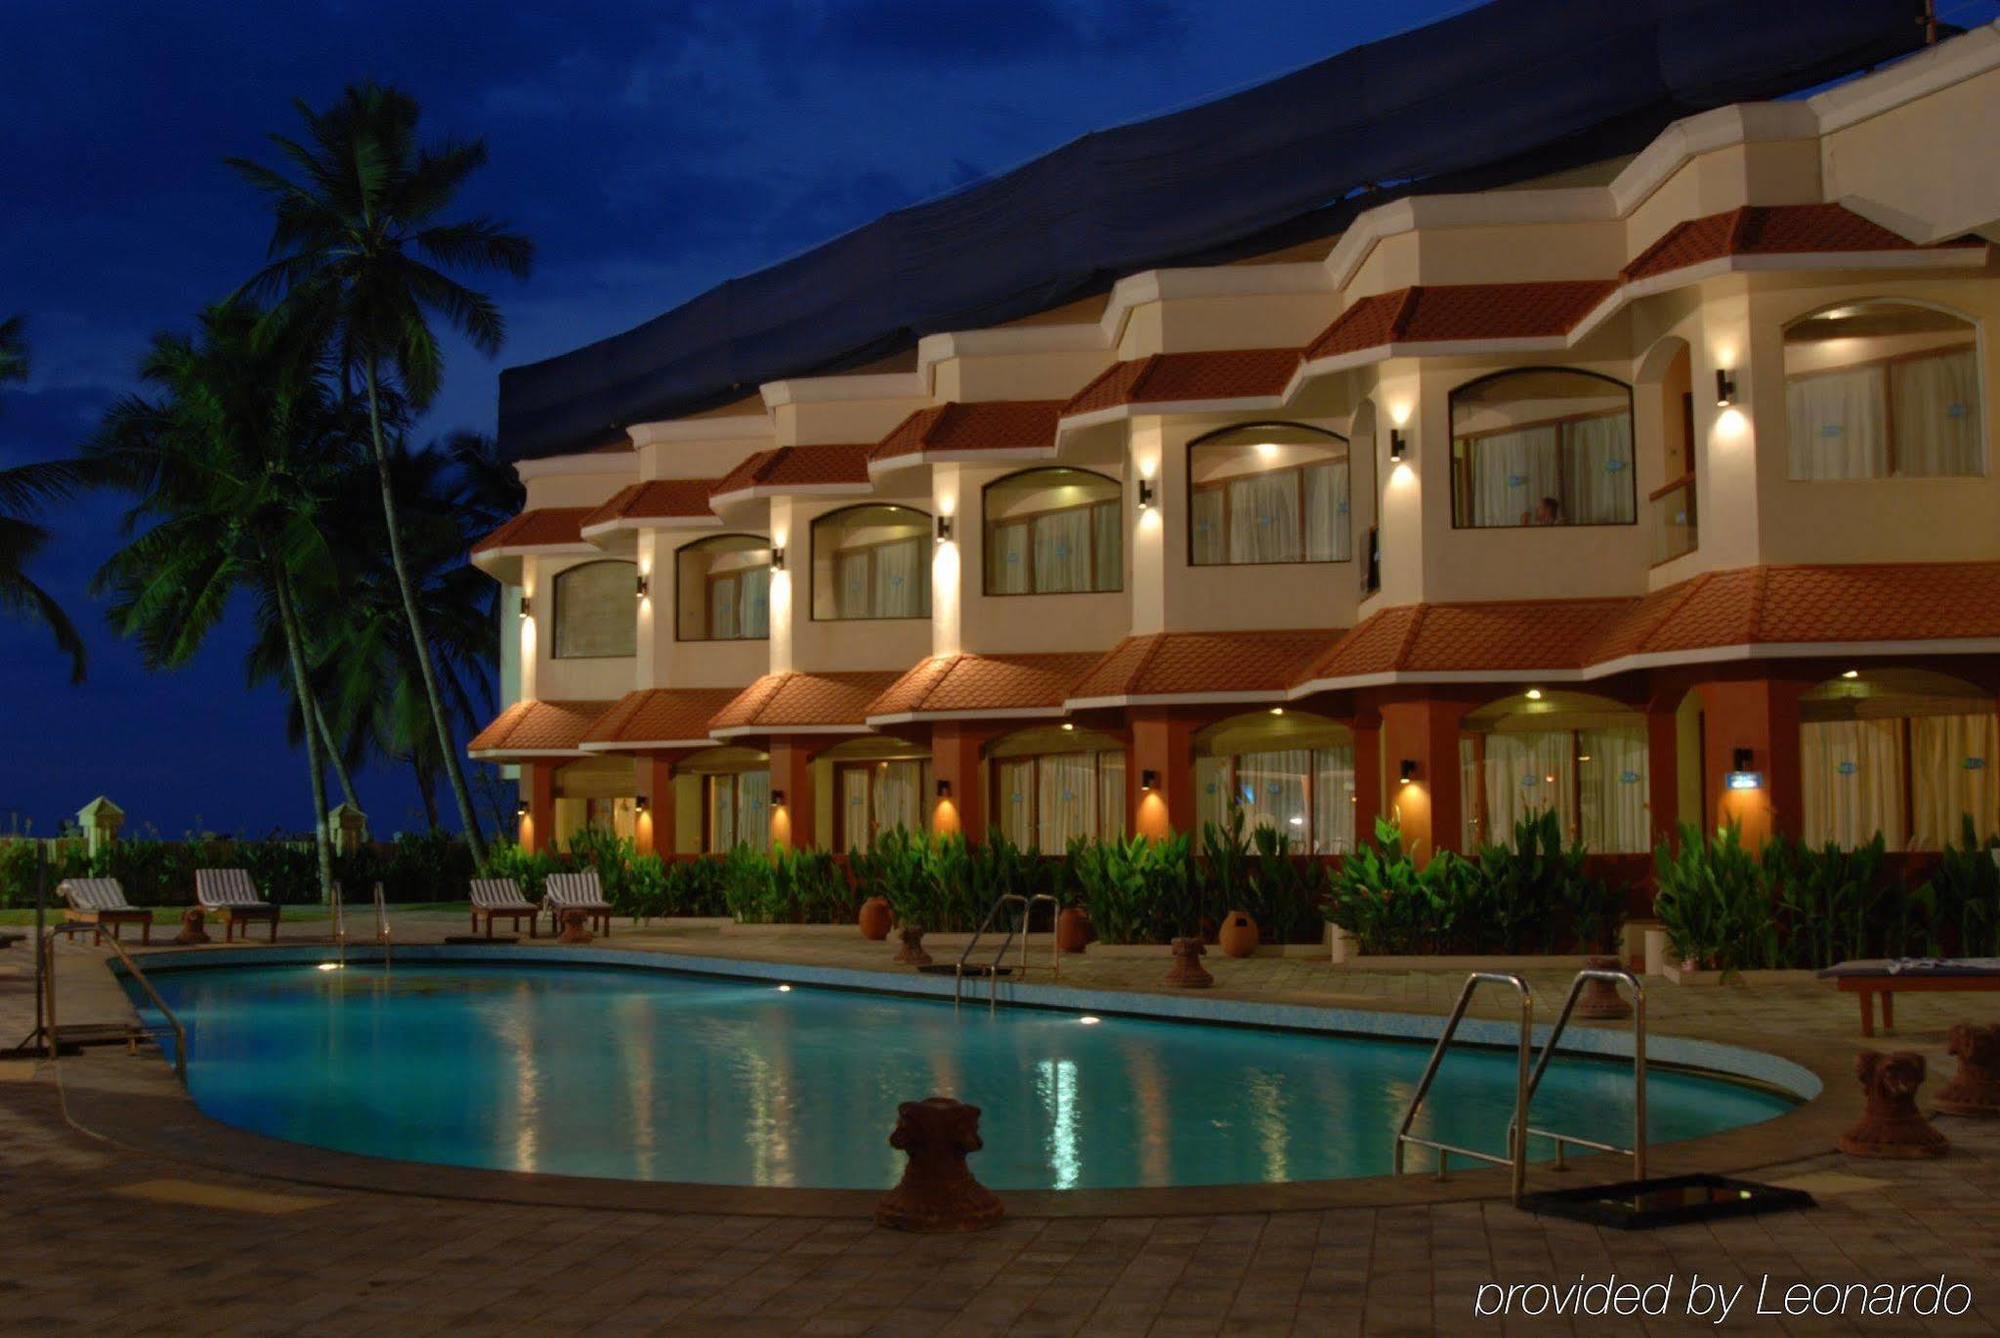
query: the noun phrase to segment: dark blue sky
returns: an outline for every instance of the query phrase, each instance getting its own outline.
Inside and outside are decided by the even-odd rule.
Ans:
[[[324,105],[347,82],[371,76],[412,90],[436,133],[486,138],[493,163],[472,185],[465,206],[505,218],[537,240],[541,258],[530,282],[495,286],[511,335],[498,363],[454,345],[445,389],[424,434],[493,426],[497,367],[550,355],[638,323],[724,278],[771,262],[898,206],[1010,166],[1088,130],[1231,90],[1354,44],[1470,6],[1461,0],[1382,5],[1349,0],[768,0],[698,3],[616,0],[462,4],[400,0],[288,0],[281,4],[83,0],[11,0],[0,58],[0,312],[26,315],[35,365],[28,384],[0,393],[0,464],[69,453],[131,376],[146,341],[236,285],[260,262],[268,228],[259,203],[220,163],[227,154],[259,154],[264,133],[295,128],[291,99]],[[135,831],[301,829],[311,813],[302,762],[284,741],[279,694],[244,686],[245,617],[238,615],[187,670],[149,675],[84,590],[115,541],[120,504],[107,496],[57,513],[58,542],[33,573],[60,596],[91,642],[90,682],[75,689],[38,626],[0,618],[0,831],[27,817],[43,832],[101,791],[125,807]],[[379,833],[422,825],[415,788],[405,771],[374,769],[357,780]]]

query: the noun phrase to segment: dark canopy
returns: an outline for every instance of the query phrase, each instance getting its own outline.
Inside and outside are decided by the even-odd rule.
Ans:
[[[883,357],[932,332],[992,326],[1103,290],[1121,276],[1164,265],[1219,262],[1337,231],[1352,214],[1402,193],[1479,189],[1638,149],[1673,119],[1723,104],[1781,96],[1913,49],[1921,41],[1921,0],[1501,0],[1439,23],[1351,50],[1221,100],[1083,137],[1005,174],[897,211],[789,260],[725,283],[634,329],[551,359],[502,372],[499,428],[503,449],[515,459],[570,451],[626,424],[689,413],[737,398],[767,380],[839,370]]]

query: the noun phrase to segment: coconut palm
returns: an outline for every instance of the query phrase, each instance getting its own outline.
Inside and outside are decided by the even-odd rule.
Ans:
[[[204,312],[196,335],[162,334],[155,338],[140,370],[154,397],[133,394],[115,404],[85,454],[106,481],[138,494],[125,519],[131,539],[107,560],[95,579],[96,590],[111,593],[110,620],[120,633],[133,639],[149,668],[178,668],[194,656],[239,593],[253,595],[282,629],[295,700],[310,703],[304,637],[295,597],[295,575],[329,565],[333,556],[315,521],[319,495],[344,452],[351,458],[346,421],[313,369],[285,349],[256,339],[258,312],[234,302]],[[322,898],[333,895],[326,795],[318,737],[309,729],[303,735],[310,777]]]
[[[53,596],[27,575],[27,563],[49,543],[51,533],[32,518],[45,506],[68,497],[80,483],[78,467],[70,462],[31,463],[0,470],[0,609],[39,621],[52,633],[58,649],[70,657],[72,683],[82,682],[86,673],[86,650],[80,635]],[[30,366],[23,319],[16,316],[0,320],[0,384],[25,380]]]
[[[309,339],[332,354],[344,387],[358,383],[366,404],[391,561],[443,763],[476,861],[484,862],[484,848],[423,623],[421,605],[403,544],[388,440],[391,396],[398,396],[416,413],[430,405],[441,383],[443,357],[432,320],[458,331],[489,356],[498,352],[505,325],[492,299],[454,279],[447,271],[529,273],[532,243],[488,219],[445,220],[461,187],[487,160],[483,143],[476,141],[422,147],[416,138],[421,109],[402,91],[370,83],[352,86],[324,113],[296,103],[307,132],[303,141],[276,134],[270,138],[297,177],[252,160],[231,159],[232,166],[271,200],[275,216],[269,263],[245,285],[250,296],[282,299],[274,330]]]

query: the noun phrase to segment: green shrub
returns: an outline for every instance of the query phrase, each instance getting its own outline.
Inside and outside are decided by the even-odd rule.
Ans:
[[[723,861],[705,856],[699,858],[676,861],[665,868],[665,909],[661,914],[710,917],[730,914],[725,895],[726,879]]]
[[[1653,911],[1667,933],[1670,950],[1676,959],[1728,973],[1777,965],[1779,942],[1772,897],[1758,860],[1742,846],[1740,829],[1732,824],[1706,840],[1696,828],[1683,824],[1678,852],[1663,840],[1655,850],[1657,885]]]
[[[1907,928],[1883,922],[1885,909],[1900,913],[1909,907],[1909,898],[1884,880],[1886,845],[1880,833],[1867,845],[1848,851],[1830,842],[1817,850],[1783,835],[1773,836],[1762,850],[1759,863],[1768,898],[1779,921],[1779,961],[1793,967],[1823,967],[1838,961],[1882,954],[1895,944],[1897,956]]]
[[[1373,842],[1363,842],[1341,862],[1328,880],[1324,917],[1355,938],[1364,953],[1390,955],[1476,951],[1475,927],[1465,923],[1471,900],[1466,887],[1472,866],[1448,850],[1439,853],[1421,867],[1404,847],[1399,826],[1386,819],[1378,819]]]
[[[1918,891],[1929,928],[1926,938],[1926,954],[1935,956],[1951,950],[1960,956],[2000,956],[2000,867],[1993,858],[1994,841],[1981,842],[1971,816],[1963,816],[1959,843],[1945,848],[1931,877]],[[1906,946],[1903,955],[1915,955],[1914,949]]]
[[[1096,841],[1080,837],[1071,842],[1068,858],[1093,927],[1100,940],[1116,944],[1165,942],[1172,938],[1201,932],[1200,879],[1196,871],[1190,835],[1185,833],[1157,841],[1144,836]]]

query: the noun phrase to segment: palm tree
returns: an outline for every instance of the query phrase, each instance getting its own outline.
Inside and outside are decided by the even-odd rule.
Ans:
[[[297,180],[251,159],[231,159],[231,165],[272,200],[275,217],[269,263],[245,285],[249,294],[283,299],[275,330],[302,335],[332,353],[345,388],[358,376],[365,397],[390,557],[442,759],[475,860],[484,864],[484,845],[453,738],[403,541],[385,423],[390,397],[399,396],[414,413],[428,406],[440,386],[443,356],[430,322],[439,318],[491,357],[504,339],[504,322],[492,299],[451,277],[447,270],[506,273],[525,279],[532,262],[532,243],[487,218],[443,221],[459,190],[488,157],[480,140],[425,148],[416,142],[420,107],[402,91],[370,83],[351,86],[324,114],[295,103],[307,129],[305,143],[277,134],[271,140],[300,176]]]
[[[294,578],[333,561],[314,516],[325,474],[349,454],[347,422],[311,366],[255,337],[260,313],[229,302],[203,313],[196,336],[156,335],[140,373],[158,397],[129,396],[114,405],[86,454],[105,479],[139,495],[125,522],[132,539],[109,558],[95,579],[95,589],[112,593],[111,621],[120,633],[134,639],[148,668],[177,668],[192,658],[240,591],[254,595],[283,632],[295,701],[312,702]],[[323,763],[315,730],[303,732],[315,814],[314,827],[322,899],[333,895]]]
[[[49,543],[51,532],[30,518],[45,506],[67,498],[81,482],[78,468],[73,462],[56,461],[0,468],[0,609],[41,621],[50,631],[59,650],[71,658],[71,683],[82,683],[86,673],[86,650],[80,635],[55,599],[25,573],[29,561]],[[0,384],[25,380],[30,366],[23,319],[16,315],[0,321]]]

